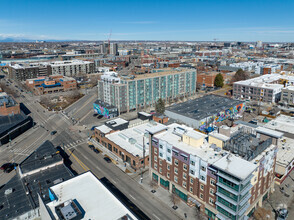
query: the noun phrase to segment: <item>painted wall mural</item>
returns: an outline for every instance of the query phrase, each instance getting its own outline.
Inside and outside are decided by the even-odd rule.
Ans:
[[[202,121],[201,122],[199,129],[199,130],[204,131],[210,127],[212,127],[216,125],[220,122],[226,120],[224,119],[232,118],[237,115],[240,114],[242,114],[245,110],[245,103],[240,103],[242,104],[237,105],[226,110],[220,112],[215,115],[211,116],[207,119]]]
[[[95,103],[93,104],[94,106],[94,110],[97,114],[102,115],[106,118],[107,118],[111,117],[109,115],[109,110]]]

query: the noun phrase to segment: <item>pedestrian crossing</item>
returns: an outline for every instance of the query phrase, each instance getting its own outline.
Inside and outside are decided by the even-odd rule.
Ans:
[[[72,142],[65,145],[64,146],[65,148],[70,149],[77,147],[77,146],[87,142],[88,139],[79,139],[81,140],[77,140]]]

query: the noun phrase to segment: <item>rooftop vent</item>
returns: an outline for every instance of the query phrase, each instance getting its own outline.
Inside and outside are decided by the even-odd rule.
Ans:
[[[13,188],[10,188],[6,190],[5,191],[4,193],[6,196],[12,193],[13,192]]]

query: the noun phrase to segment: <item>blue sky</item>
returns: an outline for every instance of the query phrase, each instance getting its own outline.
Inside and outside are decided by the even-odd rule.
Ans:
[[[111,0],[107,1],[91,0],[11,0],[1,1],[0,26],[0,38],[15,37],[35,39],[47,39],[94,40],[106,40],[111,30],[112,33],[111,40],[181,40],[210,41],[214,39],[221,41],[278,41],[282,42],[289,41],[294,42],[294,0],[246,0],[199,0],[189,1],[185,0],[155,1],[151,0],[147,1],[135,0],[125,1]]]

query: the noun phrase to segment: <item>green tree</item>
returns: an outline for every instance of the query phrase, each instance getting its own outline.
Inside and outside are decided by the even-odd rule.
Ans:
[[[161,97],[157,102],[155,106],[155,111],[158,113],[164,114],[165,110],[165,103],[163,99],[162,101]]]
[[[236,82],[249,79],[249,75],[248,72],[243,71],[245,70],[239,69],[235,74],[232,79],[232,82]]]
[[[221,73],[218,73],[215,78],[214,82],[214,86],[219,87],[223,87],[224,85],[224,81],[223,77]]]

